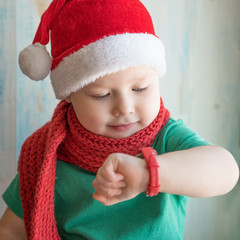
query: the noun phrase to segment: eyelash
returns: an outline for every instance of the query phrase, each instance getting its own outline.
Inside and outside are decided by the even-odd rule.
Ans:
[[[146,90],[147,88],[148,87],[145,87],[141,88],[133,88],[132,91],[138,92],[142,92]]]
[[[110,95],[110,93],[108,93],[104,95],[100,95],[92,96],[92,97],[98,100],[100,100],[104,99]]]
[[[111,94],[109,93],[108,93],[104,95],[100,95],[92,96],[92,97],[98,100],[102,100],[106,98]],[[133,88],[132,91],[137,92],[142,92],[146,90],[148,88],[146,87],[142,88]]]

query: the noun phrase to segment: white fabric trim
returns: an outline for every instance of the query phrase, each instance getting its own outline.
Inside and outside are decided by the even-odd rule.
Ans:
[[[57,99],[64,99],[74,92],[94,81],[99,77],[125,69],[129,67],[145,65],[145,66],[152,67],[158,70],[161,78],[163,76],[166,70],[165,51],[164,47],[160,39],[153,35],[141,33],[137,34],[125,33],[127,34],[119,34],[105,37],[82,48],[78,51],[63,59],[55,69],[51,73],[51,79],[53,88]]]

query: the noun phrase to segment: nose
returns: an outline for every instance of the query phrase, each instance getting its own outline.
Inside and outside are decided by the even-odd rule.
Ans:
[[[134,105],[134,101],[129,97],[124,96],[120,96],[115,100],[112,112],[112,114],[116,117],[123,115],[126,115],[134,113],[135,109]]]

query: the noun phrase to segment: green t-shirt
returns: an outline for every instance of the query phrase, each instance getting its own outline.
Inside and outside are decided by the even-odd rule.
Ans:
[[[92,198],[94,191],[92,184],[95,177],[94,173],[84,170],[77,166],[58,160],[57,163],[55,193],[55,215],[58,229],[61,239],[78,240],[83,239],[106,240],[145,240],[147,239],[152,240],[156,239],[163,240],[182,240],[184,236],[185,213],[187,197],[173,194],[160,193],[154,197],[146,197],[144,193],[140,194],[136,198],[111,206],[105,206]],[[192,131],[180,120],[175,121],[171,118],[167,124],[158,135],[153,145],[159,154],[175,151],[187,149],[198,146],[210,145]],[[19,190],[19,176],[17,175],[4,194],[3,198],[10,209],[16,214],[22,218],[23,217],[22,208]]]

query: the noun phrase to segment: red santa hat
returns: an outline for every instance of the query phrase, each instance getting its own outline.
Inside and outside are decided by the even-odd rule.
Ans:
[[[157,69],[161,77],[165,74],[166,67],[164,46],[161,41],[155,34],[151,17],[146,9],[139,0],[53,0],[49,7],[42,16],[41,21],[32,44],[23,50],[19,56],[19,64],[23,73],[33,80],[42,80],[47,77],[49,73],[56,98],[63,99],[102,76],[116,72],[131,67],[144,65]],[[51,38],[51,57],[48,53],[45,46]]]

